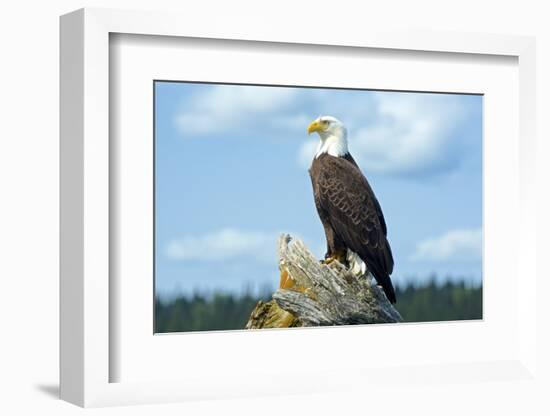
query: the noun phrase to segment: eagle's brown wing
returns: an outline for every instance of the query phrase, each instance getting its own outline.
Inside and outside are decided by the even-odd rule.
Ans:
[[[322,155],[319,159],[319,168],[315,184],[319,206],[325,211],[333,229],[348,248],[355,252],[364,261],[376,280],[383,288],[389,300],[395,303],[395,295],[393,286],[389,277],[393,270],[394,262],[390,246],[386,238],[386,225],[381,208],[367,180],[352,159]]]

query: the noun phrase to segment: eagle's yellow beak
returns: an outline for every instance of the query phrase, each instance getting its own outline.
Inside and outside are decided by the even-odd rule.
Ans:
[[[307,130],[308,134],[310,134],[314,132],[318,132],[323,130],[323,126],[321,122],[318,120],[314,120],[314,121],[310,123]]]

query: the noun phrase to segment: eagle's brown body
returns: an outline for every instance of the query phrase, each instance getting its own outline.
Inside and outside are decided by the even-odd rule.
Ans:
[[[337,157],[324,153],[314,159],[309,172],[312,182],[316,207],[325,231],[327,242],[327,252],[326,257],[334,256],[349,249],[357,254],[366,265],[391,302],[395,303],[396,299],[394,289],[389,276],[392,272],[394,263],[390,246],[387,240],[387,228],[381,208],[367,180],[349,153],[341,157]]]

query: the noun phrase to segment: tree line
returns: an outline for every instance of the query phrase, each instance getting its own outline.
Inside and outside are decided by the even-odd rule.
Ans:
[[[155,332],[180,332],[210,330],[226,330],[243,329],[252,311],[259,300],[270,300],[272,291],[265,290],[262,295],[253,295],[250,291],[240,295],[228,293],[215,293],[208,295],[197,293],[190,295],[183,295],[170,299],[155,298]],[[435,278],[422,284],[409,284],[396,287],[397,303],[396,308],[401,314],[405,322],[417,322],[482,319],[482,286],[470,286],[463,281],[448,281],[441,283],[437,283]]]

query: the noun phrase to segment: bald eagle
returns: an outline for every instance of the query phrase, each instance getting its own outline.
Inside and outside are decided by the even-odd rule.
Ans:
[[[316,131],[321,139],[309,171],[313,188],[315,204],[326,235],[327,244],[326,263],[337,260],[364,274],[366,266],[382,289],[391,303],[396,303],[396,296],[390,277],[393,270],[394,261],[387,237],[387,228],[381,207],[369,183],[348,150],[347,141],[347,131],[342,122],[332,116],[321,116],[308,125],[308,135]]]

